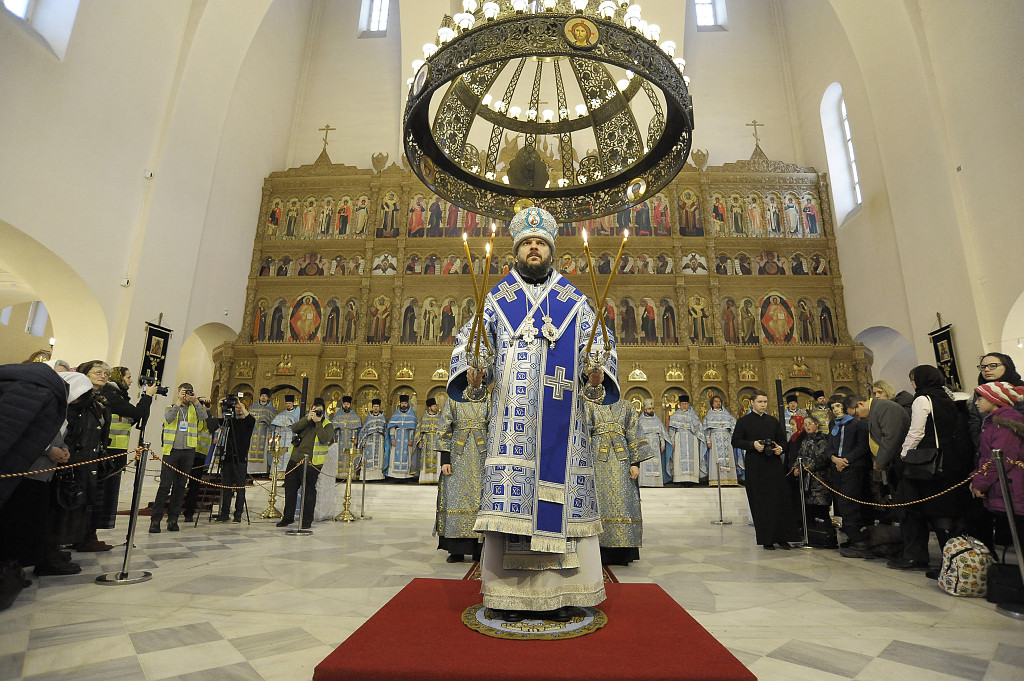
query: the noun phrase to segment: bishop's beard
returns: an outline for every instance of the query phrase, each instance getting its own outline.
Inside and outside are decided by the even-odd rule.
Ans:
[[[552,269],[553,259],[553,255],[549,257],[536,265],[531,265],[524,261],[517,260],[515,264],[516,271],[525,279],[532,282],[539,282],[545,280]]]

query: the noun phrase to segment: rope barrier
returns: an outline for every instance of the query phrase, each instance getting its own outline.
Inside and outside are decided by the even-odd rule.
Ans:
[[[128,453],[124,452],[100,458],[71,463],[44,469],[27,471],[16,473],[0,474],[0,479],[5,479],[40,474],[87,465],[90,465],[124,456]],[[140,458],[142,450],[140,447],[135,450],[135,457],[132,462],[136,461]]]
[[[980,470],[974,472],[965,479],[938,493],[914,501],[888,504],[875,502],[870,502],[853,498],[834,489],[811,471],[808,467],[804,467],[805,472],[834,494],[847,500],[863,505],[884,508],[895,508],[906,507],[935,499],[956,489],[970,482],[975,477],[986,473],[993,463],[989,461],[984,464]],[[1011,460],[1006,462],[1024,469],[1024,461]]]
[[[271,481],[264,483],[258,482],[251,478],[253,484],[249,485],[231,486],[215,483],[198,478],[182,471],[164,461],[163,457],[155,454],[151,454],[152,459],[158,461],[164,466],[178,473],[183,476],[200,484],[223,489],[251,489],[257,487],[265,488]],[[301,462],[285,472],[285,475],[294,471],[302,465]]]

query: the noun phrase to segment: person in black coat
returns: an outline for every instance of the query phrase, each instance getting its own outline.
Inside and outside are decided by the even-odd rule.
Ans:
[[[245,483],[247,472],[249,445],[256,422],[243,403],[235,398],[230,397],[220,402],[221,419],[210,415],[207,419],[207,426],[214,438],[215,455],[220,456],[221,484],[233,487],[242,487]],[[222,489],[219,514],[214,518],[219,522],[227,522],[233,495],[235,499],[233,522],[240,524],[246,501],[244,489]],[[225,417],[228,409],[232,410],[231,419]],[[218,432],[227,425],[226,435]]]
[[[100,390],[109,405],[111,414],[110,443],[107,449],[108,455],[124,453],[130,448],[130,435],[132,425],[137,424],[149,416],[152,399],[158,389],[155,384],[147,387],[136,405],[131,404],[128,390],[132,383],[131,371],[126,367],[114,367],[111,371],[109,382]],[[126,455],[103,462],[99,466],[97,483],[102,488],[100,495],[101,503],[94,508],[93,523],[97,529],[113,529],[115,525],[121,478],[121,472],[128,461]]]
[[[869,447],[868,424],[852,415],[857,410],[845,408],[844,396],[836,395],[828,401],[834,417],[829,436],[828,452],[830,463],[830,475],[834,488],[844,496],[836,495],[835,500],[836,513],[842,518],[842,530],[847,536],[849,545],[840,548],[840,554],[845,557],[862,558],[874,557],[867,544],[867,536],[863,528],[868,524],[864,505],[852,500],[868,500],[869,478],[873,463]]]
[[[797,523],[788,499],[789,490],[786,478],[787,471],[783,445],[786,441],[785,430],[776,418],[766,413],[768,398],[764,392],[758,390],[754,392],[751,412],[743,416],[737,421],[732,438],[732,446],[746,451],[746,491],[755,529],[756,541],[768,550],[774,549],[777,543],[781,549],[790,549],[789,541],[794,538]]]
[[[53,369],[42,363],[0,365],[0,473],[21,473],[27,471],[41,454],[49,447],[64,421],[67,408],[67,385]],[[0,507],[4,504],[18,482],[18,478],[0,479]]]

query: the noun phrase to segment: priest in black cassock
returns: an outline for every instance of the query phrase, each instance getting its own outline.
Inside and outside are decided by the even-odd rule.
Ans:
[[[755,528],[756,541],[768,550],[773,550],[777,543],[781,549],[790,549],[789,541],[797,524],[788,499],[788,488],[786,478],[786,466],[783,445],[786,441],[785,429],[776,418],[766,413],[769,397],[758,389],[754,394],[751,412],[738,419],[732,437],[732,446],[746,451],[746,493]]]

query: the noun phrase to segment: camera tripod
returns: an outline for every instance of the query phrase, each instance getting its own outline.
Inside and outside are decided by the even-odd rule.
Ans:
[[[223,469],[222,463],[227,452],[227,446],[233,417],[222,417],[220,425],[217,430],[207,459],[208,463],[203,478],[205,482],[211,481],[215,476],[221,479],[221,484],[224,484],[222,475]],[[209,510],[208,521],[212,522],[214,515],[214,504],[218,505],[219,515],[224,516],[229,514],[231,508],[220,508],[225,490],[221,489],[218,493],[215,501],[211,501]],[[243,505],[247,524],[251,524],[247,500],[243,495]],[[198,514],[196,514],[194,526],[198,525]],[[236,492],[244,494],[241,490]]]

